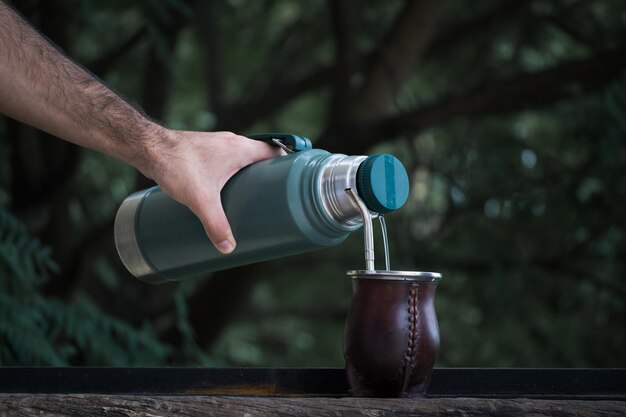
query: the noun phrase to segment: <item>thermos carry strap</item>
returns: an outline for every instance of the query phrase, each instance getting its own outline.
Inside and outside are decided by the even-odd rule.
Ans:
[[[312,149],[312,143],[308,138],[289,133],[263,133],[259,134],[247,135],[248,138],[266,142],[280,147],[288,153],[293,153]]]

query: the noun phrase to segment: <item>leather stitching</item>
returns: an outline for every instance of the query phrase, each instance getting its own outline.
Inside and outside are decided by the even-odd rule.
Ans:
[[[418,316],[419,294],[419,285],[416,283],[412,283],[409,291],[408,310],[408,330],[407,347],[405,351],[403,371],[404,371],[404,379],[402,391],[406,391],[410,382],[411,373],[414,367],[418,349],[419,337]]]

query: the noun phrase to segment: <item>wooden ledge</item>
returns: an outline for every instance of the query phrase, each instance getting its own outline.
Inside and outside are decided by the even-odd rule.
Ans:
[[[609,401],[510,399],[448,398],[424,399],[319,398],[244,397],[228,396],[147,396],[80,394],[0,394],[0,415],[23,416],[58,416],[62,415],[81,416],[167,416],[171,415],[190,416],[340,416],[430,416],[520,416],[524,415],[543,416],[626,416],[626,401]]]

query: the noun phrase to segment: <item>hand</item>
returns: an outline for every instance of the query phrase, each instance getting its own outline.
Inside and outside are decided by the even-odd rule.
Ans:
[[[164,140],[155,141],[141,165],[137,166],[143,173],[156,181],[166,193],[179,202],[187,206],[201,221],[209,238],[220,252],[227,254],[235,249],[236,243],[222,205],[220,193],[227,181],[240,169],[252,163],[281,155],[282,151],[277,147],[228,132],[216,132],[212,133],[168,130],[164,129]]]

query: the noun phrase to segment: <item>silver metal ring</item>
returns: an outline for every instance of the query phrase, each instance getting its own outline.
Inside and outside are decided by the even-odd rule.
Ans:
[[[349,231],[353,231],[361,227],[363,220],[360,212],[352,200],[344,190],[350,188],[358,193],[356,182],[356,176],[359,166],[368,157],[364,156],[348,156],[341,154],[333,154],[329,158],[320,174],[317,193],[319,193],[323,207],[330,217]]]
[[[158,276],[151,266],[146,262],[137,242],[135,227],[135,222],[137,211],[146,195],[150,193],[155,187],[149,189],[136,192],[129,196],[123,201],[116,215],[114,226],[114,238],[117,251],[119,256],[127,270],[135,277],[145,282],[153,284],[165,282],[169,281]]]
[[[442,278],[442,274],[435,272],[411,271],[396,271],[376,270],[372,271],[362,270],[352,270],[347,272],[347,275],[351,277],[351,279],[377,279],[395,281],[433,282],[439,282]]]

